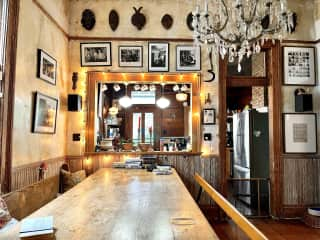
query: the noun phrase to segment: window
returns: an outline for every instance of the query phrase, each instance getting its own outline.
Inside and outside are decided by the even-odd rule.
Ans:
[[[154,91],[132,91],[131,94],[132,104],[155,104],[156,98],[156,92]]]
[[[145,113],[139,112],[134,112],[132,118],[132,141],[135,146],[136,146],[140,143],[149,143],[154,146],[154,138],[155,140],[154,131],[154,113],[152,112],[143,112]]]

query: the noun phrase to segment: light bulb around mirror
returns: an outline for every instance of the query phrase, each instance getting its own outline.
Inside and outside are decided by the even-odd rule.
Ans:
[[[170,105],[170,101],[166,98],[162,96],[162,97],[159,98],[156,103],[158,107],[162,109],[166,108]]]
[[[127,96],[123,96],[125,97],[120,98],[119,103],[122,107],[127,108],[131,106],[132,104],[131,98]]]

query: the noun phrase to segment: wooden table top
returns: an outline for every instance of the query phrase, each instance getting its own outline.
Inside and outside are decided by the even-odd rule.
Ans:
[[[101,169],[75,187],[43,207],[28,217],[29,218],[53,215],[54,219],[55,235],[57,240],[101,240],[105,239],[112,240],[132,240],[155,240],[184,239],[189,240],[194,239],[205,240],[218,239],[214,231],[185,187],[176,172],[171,175],[155,175],[144,170],[108,169]],[[20,223],[1,236],[0,239],[19,239]]]

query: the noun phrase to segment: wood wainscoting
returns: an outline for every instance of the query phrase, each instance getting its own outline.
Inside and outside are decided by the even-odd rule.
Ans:
[[[284,155],[283,158],[283,203],[281,217],[289,218],[296,217],[303,217],[306,211],[306,208],[310,206],[319,205],[320,203],[320,156],[310,156],[288,155]]]
[[[175,168],[180,177],[194,199],[196,199],[199,189],[199,185],[194,181],[194,176],[197,171],[210,185],[217,189],[220,189],[219,183],[220,173],[219,159],[217,155],[201,156],[201,153],[169,153],[165,154],[157,154],[157,163],[170,165]],[[137,157],[141,155],[138,153],[124,153],[120,154],[104,153],[92,153],[85,156],[67,156],[66,159],[72,172],[77,171],[82,169],[86,170],[87,174],[91,174],[102,168],[107,168],[111,167],[113,162],[123,161],[128,157]],[[204,193],[201,197],[199,204],[204,207],[215,206],[215,205],[209,196]]]
[[[41,163],[46,163],[48,167],[48,169],[45,173],[45,179],[48,178],[59,175],[61,164],[65,163],[66,157],[65,156],[46,160],[33,163],[16,167],[12,169],[12,173],[11,191],[14,191],[35,183],[39,181],[39,167]]]

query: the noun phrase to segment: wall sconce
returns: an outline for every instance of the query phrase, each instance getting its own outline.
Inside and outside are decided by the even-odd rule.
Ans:
[[[211,100],[210,93],[208,93],[205,97],[205,104],[211,104],[212,101]]]
[[[75,90],[77,89],[78,73],[78,72],[73,72],[72,79],[72,89]]]

